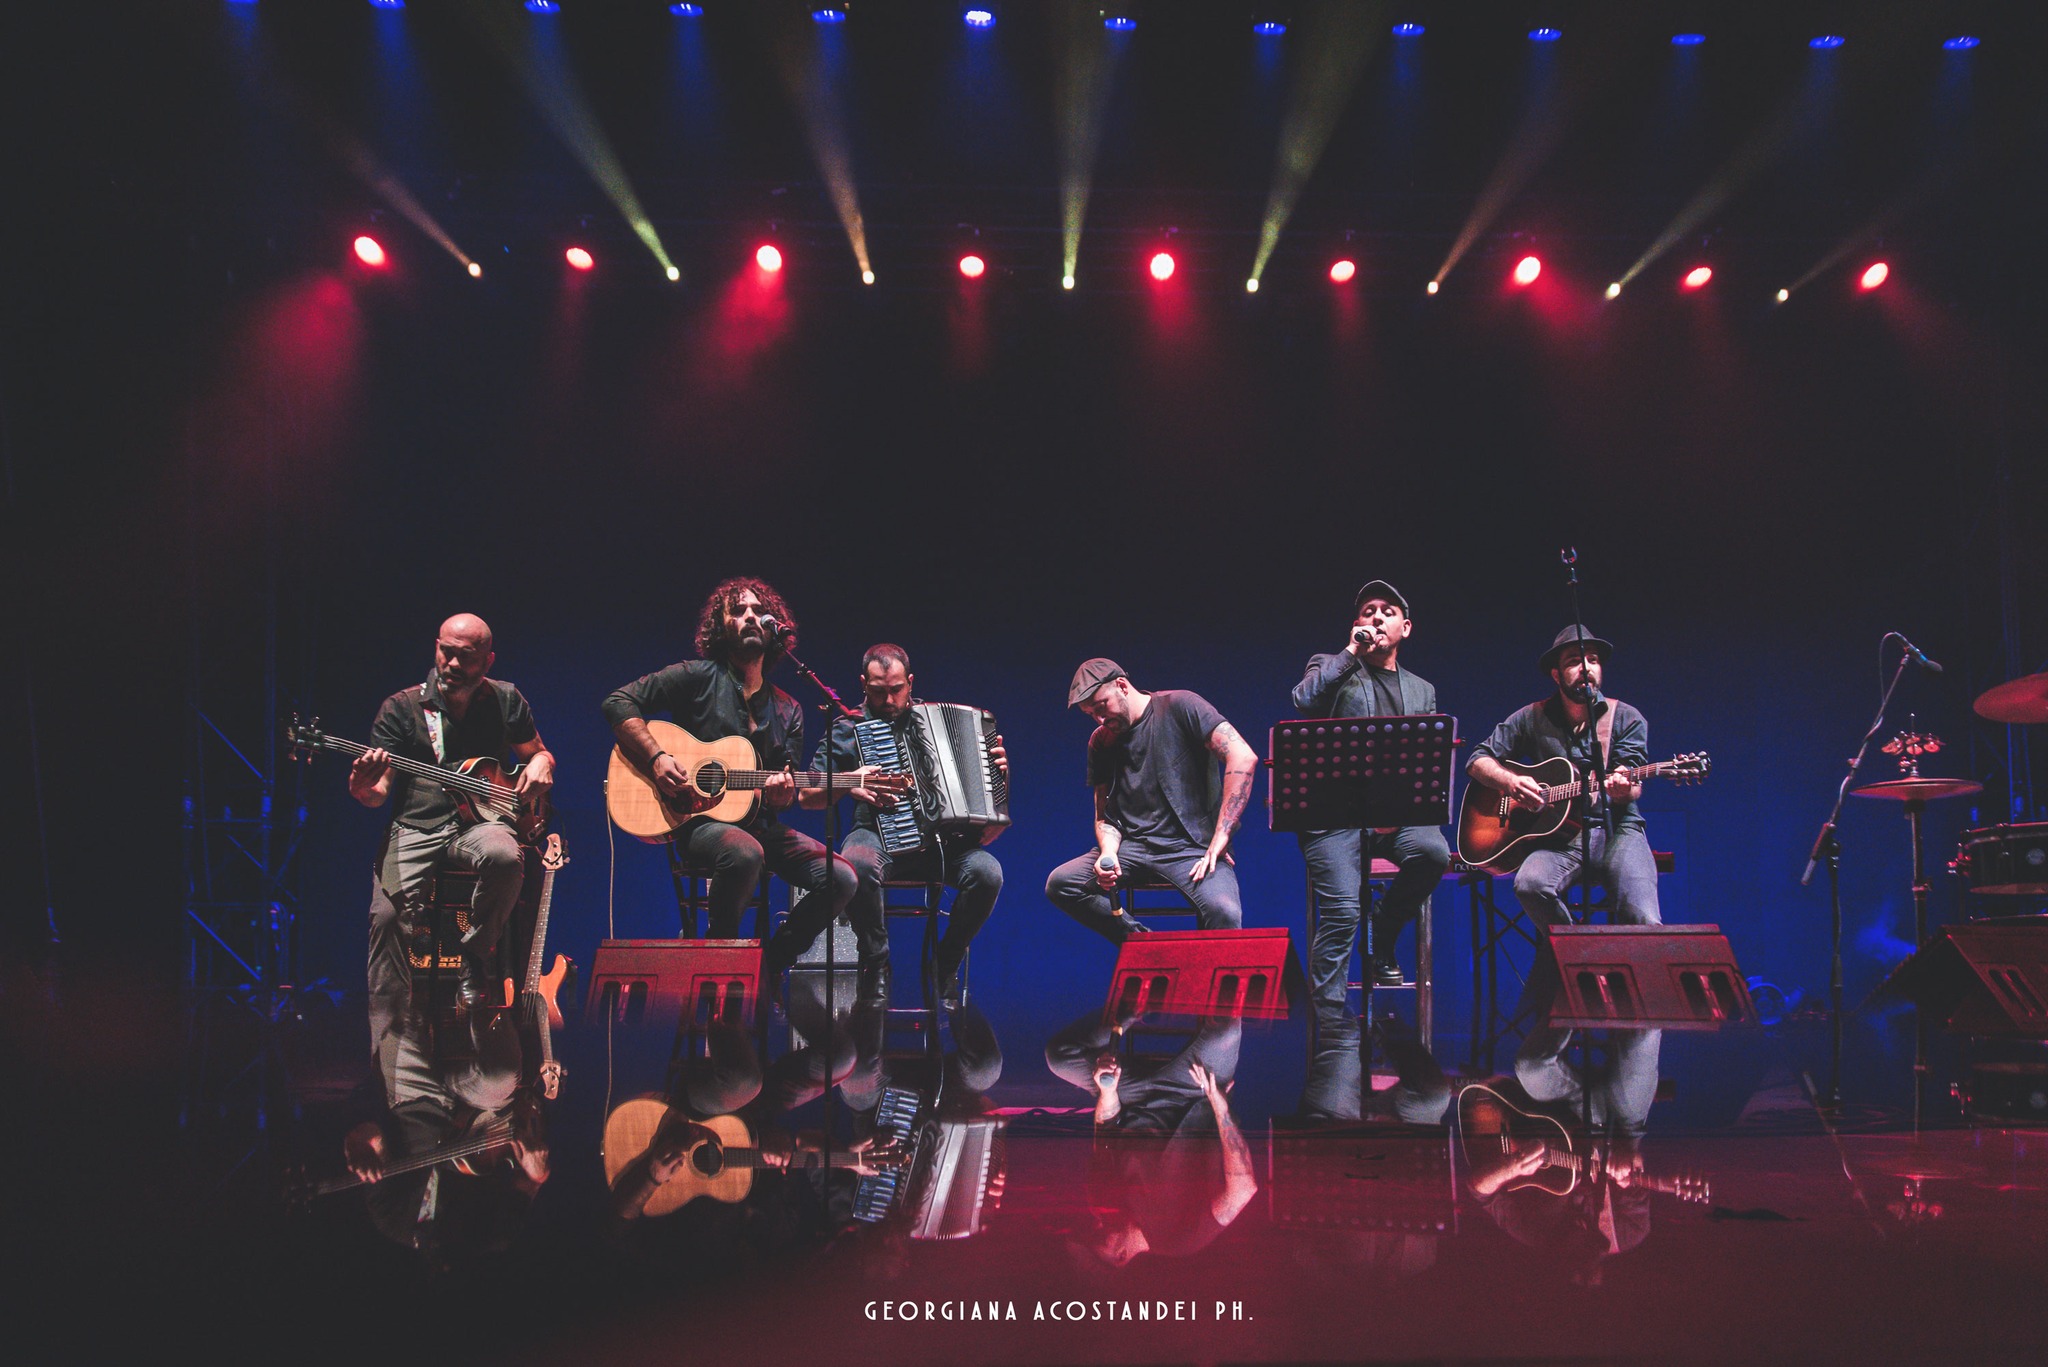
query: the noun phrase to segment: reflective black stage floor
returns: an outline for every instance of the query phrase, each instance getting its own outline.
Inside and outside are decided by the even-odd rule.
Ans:
[[[1588,1133],[1568,1106],[1522,1123],[1507,1106],[1544,1114],[1504,1072],[1482,1093],[1417,1061],[1398,1030],[1387,1052],[1408,1061],[1346,1120],[1303,1115],[1307,1052],[1300,1019],[1201,1039],[1196,1055],[1236,1078],[1224,1104],[1245,1144],[1253,1190],[1232,1181],[1226,1134],[1198,1086],[1143,1081],[1147,1060],[1189,1048],[1194,1035],[1155,1031],[1122,1058],[1132,1111],[1169,1117],[1098,1136],[1089,1096],[1048,1070],[1045,1039],[1002,1038],[999,1076],[969,1023],[948,1031],[955,1118],[1002,1120],[995,1200],[953,1206],[975,1236],[937,1241],[843,1219],[851,1179],[763,1172],[746,1200],[628,1222],[614,1216],[598,1153],[607,1065],[602,1031],[572,1025],[563,1038],[569,1077],[550,1130],[550,1178],[534,1199],[465,1231],[445,1207],[446,1245],[431,1259],[380,1232],[360,1191],[327,1197],[294,1215],[275,1198],[280,1170],[296,1160],[331,1176],[367,1072],[356,1061],[361,1003],[329,1002],[283,1032],[275,1067],[207,1080],[210,1091],[176,1123],[188,1053],[177,998],[134,982],[9,980],[5,1020],[22,1053],[8,1208],[16,1255],[10,1339],[24,1361],[169,1352],[199,1361],[832,1363],[1374,1361],[2040,1362],[2048,1333],[2048,1130],[1966,1123],[1945,1097],[1916,1135],[1901,1111],[1851,1104],[1830,1125],[1809,1101],[1796,1041],[1782,1031],[1664,1038],[1659,1072],[1683,1074],[1635,1136],[1616,1075],[1595,1064],[1593,1110],[1616,1110],[1605,1132]],[[1533,1142],[1525,1125],[1548,1126],[1550,1153],[1602,1154],[1614,1175],[1547,1164],[1529,1175],[1570,1190],[1517,1189],[1500,1173]],[[612,1039],[613,1101],[660,1077],[669,1041]],[[232,1011],[210,1033],[222,1061],[257,1037]],[[794,1134],[827,1121],[816,1099],[768,1122]],[[1717,1109],[1687,1104],[1719,1078],[1741,1077]],[[831,1119],[849,1126],[859,1078]],[[891,1081],[915,1080],[916,1064],[890,1061]]]

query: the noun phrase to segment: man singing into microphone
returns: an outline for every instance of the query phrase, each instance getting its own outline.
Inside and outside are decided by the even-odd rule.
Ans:
[[[796,623],[776,590],[758,578],[731,578],[717,585],[701,609],[695,638],[700,659],[671,665],[617,689],[606,698],[602,709],[623,753],[672,797],[684,792],[690,781],[681,763],[662,749],[643,720],[648,712],[665,712],[702,742],[743,735],[751,741],[763,770],[790,770],[803,749],[804,718],[799,703],[765,677],[794,641]],[[709,929],[713,938],[735,938],[743,909],[765,866],[793,886],[818,894],[801,899],[776,936],[764,943],[764,980],[787,968],[846,906],[856,887],[855,871],[843,860],[829,860],[824,844],[779,822],[777,815],[797,797],[793,778],[780,774],[767,780],[753,815],[742,825],[700,819],[675,834],[689,863],[711,870]]]
[[[1371,929],[1369,973],[1374,984],[1396,986],[1404,982],[1395,957],[1396,941],[1443,876],[1450,857],[1447,843],[1438,827],[1420,826],[1374,831],[1345,830],[1305,832],[1300,839],[1318,901],[1319,914],[1310,967],[1312,997],[1319,1011],[1336,1014],[1344,1009],[1349,958],[1359,927],[1372,858],[1377,854],[1398,864],[1400,870],[1375,912]],[[1397,654],[1413,630],[1407,600],[1383,579],[1363,584],[1355,598],[1351,641],[1339,653],[1314,655],[1291,696],[1303,717],[1365,717],[1422,715],[1437,712],[1437,697],[1433,685],[1399,665]]]

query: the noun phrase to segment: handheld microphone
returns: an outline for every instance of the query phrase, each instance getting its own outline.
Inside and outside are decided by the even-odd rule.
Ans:
[[[1940,664],[1930,659],[1902,634],[1894,633],[1903,646],[1907,658],[1932,672],[1942,673],[1943,669]]]
[[[1375,646],[1378,642],[1377,634],[1371,627],[1360,626],[1354,628],[1352,635],[1353,642],[1360,646],[1369,648]]]

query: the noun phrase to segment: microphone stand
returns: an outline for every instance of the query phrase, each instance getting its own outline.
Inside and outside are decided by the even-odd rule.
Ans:
[[[1612,812],[1605,789],[1606,760],[1600,741],[1595,711],[1602,700],[1602,694],[1588,680],[1585,684],[1589,751],[1591,756],[1589,816],[1597,816],[1606,824],[1608,839],[1612,839]],[[1586,637],[1580,606],[1576,548],[1568,547],[1560,550],[1560,561],[1567,570],[1567,585],[1572,602],[1576,643],[1581,655],[1583,679]],[[1580,885],[1582,914],[1589,912],[1591,886],[1590,853],[1592,821],[1581,824],[1581,861],[1578,873]]]
[[[825,800],[826,888],[816,895],[829,896],[833,866],[838,859],[838,801],[832,786],[835,729],[840,720],[859,721],[860,714],[846,704],[839,694],[814,670],[792,652],[793,633],[781,640],[785,657],[797,671],[823,694],[825,700],[818,705],[825,722],[821,750],[821,769]],[[824,1003],[825,1031],[820,1062],[824,1112],[822,1124],[823,1139],[822,1170],[827,1210],[830,1206],[831,1159],[836,1143],[833,1068],[836,1045],[837,1020],[833,1005],[836,976],[836,916],[829,920],[823,932],[826,943]]]
[[[1832,1038],[1831,1081],[1820,1104],[1831,1109],[1840,1106],[1843,1041],[1842,1010],[1843,975],[1842,944],[1842,914],[1839,877],[1840,846],[1838,824],[1844,801],[1864,761],[1869,745],[1883,727],[1891,698],[1903,675],[1910,656],[1903,651],[1897,666],[1882,694],[1879,709],[1840,783],[1831,812],[1819,831],[1800,881],[1802,887],[1809,885],[1819,865],[1824,861],[1828,870],[1832,922],[1831,943],[1831,1000],[1830,1011]]]
[[[1587,710],[1587,735],[1590,757],[1590,808],[1580,830],[1580,862],[1577,876],[1580,888],[1581,922],[1589,916],[1592,885],[1591,862],[1591,830],[1596,816],[1606,822],[1608,846],[1612,844],[1612,815],[1605,789],[1605,762],[1595,711],[1601,699],[1600,691],[1592,686],[1586,670],[1585,633],[1580,605],[1576,547],[1567,547],[1560,550],[1560,563],[1565,566],[1574,619],[1575,639],[1580,655]],[[1592,1127],[1591,1051],[1587,1033],[1582,1028],[1580,1035],[1582,1118],[1590,1135]],[[1611,1068],[1614,1052],[1610,1038],[1608,1054]]]

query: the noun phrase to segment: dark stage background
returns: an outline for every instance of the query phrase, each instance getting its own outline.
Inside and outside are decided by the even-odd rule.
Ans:
[[[850,690],[860,649],[877,639],[908,647],[925,697],[976,702],[1000,717],[1016,769],[1006,888],[971,975],[1027,1080],[1036,1040],[1097,998],[1110,953],[1044,900],[1044,874],[1089,843],[1085,724],[1063,708],[1066,680],[1082,657],[1108,653],[1145,686],[1207,695],[1260,750],[1308,656],[1343,642],[1353,589],[1388,577],[1412,599],[1417,626],[1402,658],[1434,683],[1468,738],[1542,692],[1533,660],[1569,615],[1560,546],[1577,546],[1588,626],[1616,642],[1611,690],[1646,710],[1655,752],[1709,749],[1705,786],[1651,789],[1644,801],[1657,847],[1678,853],[1664,915],[1729,932],[1746,971],[1823,995],[1827,903],[1796,884],[1846,758],[1875,707],[1888,629],[1907,633],[1948,671],[1908,674],[1896,714],[1949,740],[1934,771],[1982,778],[1987,805],[1938,807],[1928,830],[1935,859],[1956,832],[2005,817],[2005,737],[1967,704],[2008,670],[1999,598],[1999,505],[2012,509],[2023,652],[2041,650],[2039,286],[2026,268],[2039,190],[2009,174],[2042,151],[2038,99],[2022,94],[2020,45],[1989,49],[1960,162],[1968,170],[1891,230],[1894,280],[1859,296],[1845,266],[1771,312],[1770,289],[1917,180],[1936,72],[1901,60],[1874,70],[1840,120],[1729,211],[1716,250],[1731,288],[1683,299],[1660,283],[1603,306],[1598,290],[1797,79],[1807,53],[1750,62],[1738,50],[1691,131],[1655,156],[1651,69],[1594,82],[1554,168],[1516,201],[1440,295],[1421,290],[1513,124],[1520,39],[1470,41],[1446,18],[1436,86],[1388,115],[1392,77],[1370,64],[1272,286],[1254,300],[1238,284],[1263,202],[1279,102],[1190,20],[1130,56],[1111,106],[1081,290],[1057,288],[1056,173],[1045,58],[1016,27],[1023,54],[973,103],[946,62],[955,33],[917,38],[912,6],[855,35],[855,134],[880,285],[857,285],[800,133],[764,59],[736,37],[711,44],[708,84],[670,88],[665,47],[604,29],[568,30],[603,124],[613,131],[687,281],[664,285],[512,85],[422,10],[417,105],[379,103],[365,7],[264,5],[270,91],[218,5],[152,6],[68,75],[9,54],[44,215],[16,215],[5,438],[16,584],[11,683],[39,740],[49,902],[79,960],[129,960],[167,975],[181,945],[179,800],[196,678],[215,717],[255,746],[267,600],[288,706],[359,736],[386,693],[418,679],[437,623],[473,610],[492,626],[560,764],[558,796],[575,861],[557,900],[558,945],[584,961],[606,928],[607,848],[598,702],[615,684],[686,655],[706,590],[735,572],[784,591],[802,624],[801,653]],[[311,767],[300,861],[302,978],[357,989],[367,868],[383,816],[354,807],[337,761]],[[1910,931],[1904,824],[1889,804],[1852,804],[1844,826],[1852,1001],[1903,954]],[[490,270],[474,283],[411,230],[384,220],[393,270],[367,275],[343,257],[375,200],[337,167],[309,107],[329,110],[420,186]],[[1255,806],[1236,850],[1250,924],[1301,927],[1302,862]],[[618,847],[615,916],[620,935],[663,935],[675,924],[659,852]],[[1463,903],[1439,899],[1440,1021],[1453,1041],[1466,1012]],[[6,727],[8,829],[37,830],[29,725]],[[1011,250],[978,288],[951,274],[957,222],[985,223]],[[1350,222],[1366,226],[1363,280],[1349,295],[1316,280],[1316,256]],[[32,939],[45,900],[24,839],[8,903]],[[1136,265],[1167,223],[1183,274],[1159,290]],[[765,285],[746,260],[773,223],[792,268]],[[1541,244],[1544,277],[1526,294],[1496,288],[1517,255]],[[559,244],[582,234],[602,267],[567,277]]]

